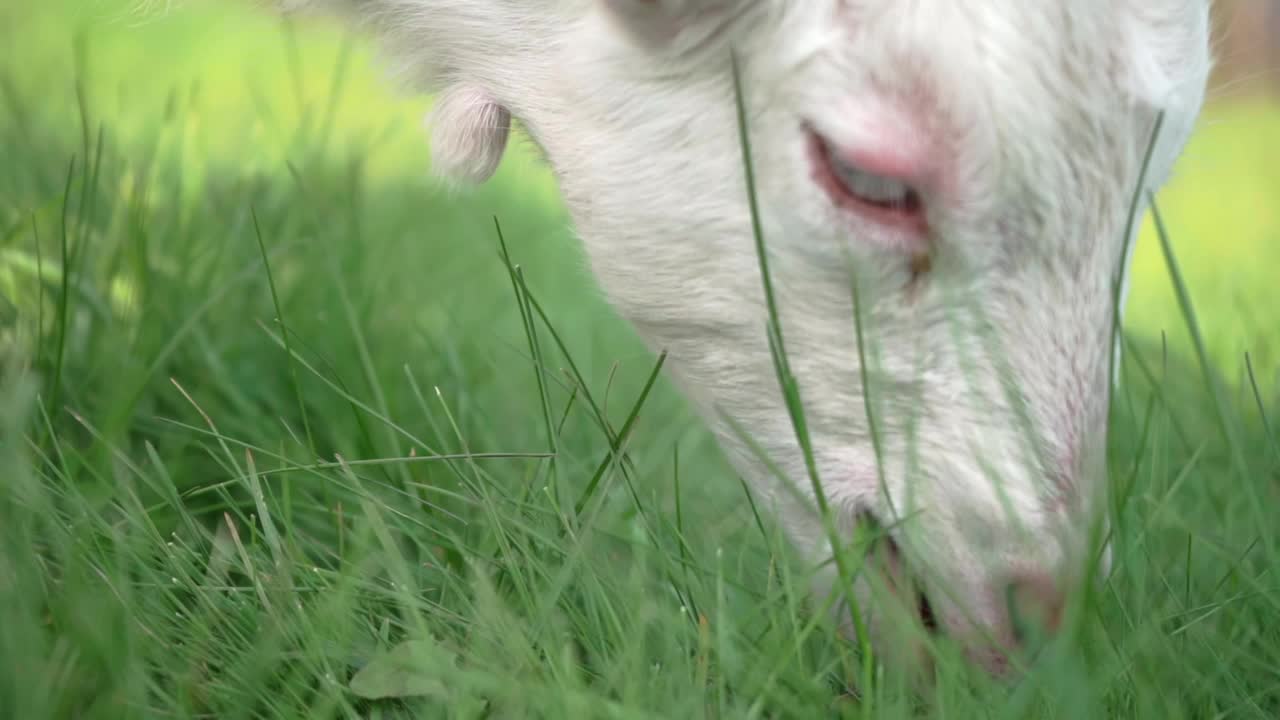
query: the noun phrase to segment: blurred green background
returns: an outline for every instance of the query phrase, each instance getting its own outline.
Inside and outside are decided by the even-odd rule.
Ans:
[[[396,92],[361,37],[354,40],[330,22],[296,18],[287,25],[243,3],[193,0],[177,7],[123,0],[55,0],[38,5],[13,1],[0,8],[0,58],[4,69],[5,122],[41,151],[64,161],[86,146],[83,123],[106,124],[116,153],[145,153],[154,148],[160,119],[166,118],[164,146],[181,141],[184,166],[193,179],[212,169],[226,178],[278,172],[311,130],[324,134],[331,159],[360,147],[360,164],[372,184],[423,184],[427,169],[426,137],[420,126],[428,101]],[[1200,312],[1209,345],[1224,368],[1241,369],[1243,352],[1251,352],[1258,368],[1280,368],[1280,330],[1270,298],[1280,264],[1280,112],[1271,46],[1280,41],[1249,34],[1266,26],[1266,2],[1219,3],[1219,74],[1200,128],[1160,202]],[[1153,335],[1182,332],[1182,322],[1149,221],[1137,252],[1128,322],[1133,330]],[[549,176],[517,142],[490,197],[506,193],[545,216],[549,227],[561,222],[562,214]],[[3,227],[15,227],[35,207],[49,204],[60,179],[46,176],[38,186],[16,178],[32,169],[4,162]],[[8,258],[31,253],[9,239]],[[82,119],[77,93],[81,94],[92,116]],[[449,238],[431,238],[441,252],[448,250]],[[552,252],[577,252],[556,241]],[[128,291],[127,274],[117,291]],[[426,294],[423,304],[442,300]],[[324,126],[307,129],[303,121]]]

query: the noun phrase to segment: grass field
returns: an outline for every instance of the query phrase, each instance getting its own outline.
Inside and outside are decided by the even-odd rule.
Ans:
[[[701,717],[1272,718],[1280,716],[1280,329],[1274,282],[1280,261],[1280,109],[1262,102],[1222,102],[1213,107],[1161,206],[1201,332],[1195,341],[1154,227],[1142,236],[1129,311],[1126,381],[1114,407],[1111,447],[1117,574],[1086,600],[1082,621],[1016,685],[993,684],[941,656],[938,683],[921,695],[888,672],[866,679],[859,655],[803,604],[804,578],[701,427],[626,326],[599,300],[546,174],[525,151],[513,153],[495,181],[476,193],[450,195],[427,181],[421,102],[392,97],[365,48],[324,25],[287,27],[229,4],[199,3],[165,16],[128,16],[118,0],[0,5],[0,685],[0,717]],[[495,215],[519,274],[503,264]]]

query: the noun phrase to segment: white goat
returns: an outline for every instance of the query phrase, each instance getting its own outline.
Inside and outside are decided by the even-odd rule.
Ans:
[[[669,367],[758,495],[768,500],[797,546],[816,562],[831,556],[830,539],[812,510],[814,491],[773,366],[739,135],[731,56],[738,57],[772,279],[791,366],[804,400],[817,469],[843,540],[866,518],[893,524],[888,578],[898,584],[907,565],[918,588],[908,603],[871,602],[874,582],[855,583],[872,637],[886,647],[892,607],[904,605],[965,646],[975,661],[999,673],[1019,640],[1008,599],[1056,616],[1069,589],[1078,581],[1103,489],[1115,287],[1127,272],[1131,198],[1164,182],[1202,105],[1209,65],[1208,0],[330,0],[376,30],[406,75],[423,90],[441,93],[432,121],[435,169],[453,178],[482,182],[499,165],[513,118],[521,123],[552,166],[604,292],[652,348],[670,351]],[[799,490],[798,497],[760,459],[737,429],[744,429]],[[863,369],[854,324],[854,284],[866,343]],[[1144,178],[1144,158],[1161,112],[1165,120]],[[817,585],[825,593],[835,581],[833,569]]]

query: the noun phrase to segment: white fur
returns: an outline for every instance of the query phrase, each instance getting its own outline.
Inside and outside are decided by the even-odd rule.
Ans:
[[[817,561],[831,553],[819,524],[739,438],[732,424],[746,428],[805,497],[813,495],[777,384],[764,331],[766,315],[745,189],[729,63],[731,45],[742,60],[764,226],[788,350],[804,398],[822,480],[846,532],[863,511],[887,521],[914,515],[896,534],[947,632],[967,642],[984,633],[1010,638],[1003,590],[1015,577],[1029,575],[1067,581],[1103,487],[1112,287],[1128,264],[1121,251],[1130,196],[1140,181],[1155,188],[1167,178],[1202,104],[1208,66],[1207,0],[362,0],[349,8],[380,32],[407,78],[444,96],[434,132],[438,169],[479,180],[492,172],[505,141],[509,113],[526,127],[554,170],[603,290],[653,348],[669,350],[671,372],[698,406],[756,492],[771,503],[797,545]],[[836,209],[811,179],[800,127],[807,121],[838,136],[887,107],[907,108],[937,135],[958,185],[952,202],[932,208],[931,271],[914,278],[909,256],[879,240],[876,230]],[[883,432],[885,493],[881,491],[860,381],[850,284],[856,278],[863,299],[872,396]],[[1165,130],[1148,179],[1137,176],[1157,111],[1167,112]],[[1000,660],[975,648],[975,656],[993,666]]]
[[[474,182],[486,181],[498,168],[507,144],[511,125],[511,117],[508,111],[483,90],[464,83],[459,83],[445,89],[436,101],[427,123],[431,130],[433,168],[444,177]]]

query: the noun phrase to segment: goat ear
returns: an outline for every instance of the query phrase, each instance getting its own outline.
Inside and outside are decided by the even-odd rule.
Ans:
[[[508,142],[512,120],[510,112],[485,91],[468,84],[451,86],[440,94],[427,121],[431,137],[432,168],[435,173],[447,179],[478,184],[490,178],[498,168]]]
[[[652,48],[668,48],[684,35],[720,15],[728,13],[739,0],[599,0],[608,14],[615,18],[639,43]]]
[[[1176,96],[1204,86],[1211,66],[1209,3],[1205,0],[1131,0],[1127,4],[1127,40],[1131,69],[1130,82],[1143,100],[1162,107]]]
[[[1150,185],[1157,186],[1163,183],[1190,135],[1204,101],[1212,60],[1210,41],[1209,3],[1205,0],[1128,0],[1125,46],[1127,56],[1127,83],[1140,102],[1165,113],[1166,121],[1152,161],[1152,175],[1148,179]]]

